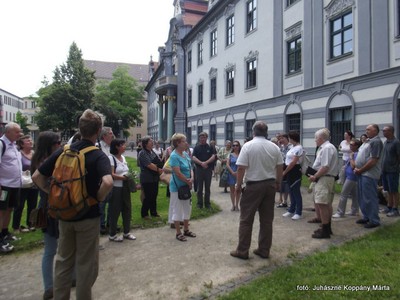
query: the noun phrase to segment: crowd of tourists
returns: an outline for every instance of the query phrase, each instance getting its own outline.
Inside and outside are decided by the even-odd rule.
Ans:
[[[140,174],[134,179],[124,155],[127,145],[124,139],[115,138],[111,128],[104,126],[101,116],[90,110],[85,110],[79,121],[79,132],[69,140],[70,147],[80,151],[95,144],[98,150],[85,153],[86,182],[88,194],[98,201],[85,214],[76,219],[67,221],[47,216],[46,227],[42,228],[44,240],[44,250],[42,264],[44,299],[69,299],[71,286],[76,286],[76,299],[91,299],[91,287],[97,278],[98,268],[99,234],[107,234],[110,242],[132,241],[136,239],[131,230],[132,209],[131,193],[140,190],[141,208],[141,218],[145,220],[161,217],[156,207],[160,181],[166,183],[169,202],[168,222],[175,231],[175,239],[181,243],[197,236],[188,228],[192,210],[191,189],[196,193],[196,205],[198,209],[211,209],[210,189],[213,177],[229,196],[231,203],[231,211],[240,213],[238,246],[230,255],[242,259],[248,259],[255,213],[259,214],[260,229],[257,246],[252,252],[262,258],[269,258],[272,241],[274,208],[287,210],[281,216],[299,222],[303,217],[302,180],[307,180],[310,185],[309,191],[313,193],[315,217],[307,222],[321,225],[310,236],[319,239],[331,238],[332,232],[332,218],[362,215],[356,222],[367,228],[380,226],[378,190],[386,195],[386,208],[383,212],[389,217],[399,216],[398,207],[398,196],[400,153],[400,143],[394,134],[394,127],[390,125],[383,126],[384,143],[380,138],[378,125],[372,123],[366,127],[366,133],[357,140],[351,131],[344,132],[344,139],[337,147],[330,142],[331,136],[327,128],[316,130],[314,161],[304,173],[304,151],[299,133],[293,131],[279,134],[268,140],[268,125],[258,120],[253,127],[253,136],[242,142],[226,140],[223,146],[218,147],[214,141],[208,142],[208,133],[200,132],[195,147],[191,149],[184,134],[176,133],[171,138],[171,145],[164,149],[148,135],[141,139],[137,158]],[[34,147],[30,135],[23,135],[20,126],[15,123],[8,123],[0,144],[0,183],[1,187],[0,218],[1,229],[0,244],[2,253],[12,252],[14,248],[13,242],[21,238],[19,233],[28,233],[37,229],[29,217],[37,207],[48,209],[49,180],[64,149],[58,134],[48,131],[40,133]],[[341,185],[340,199],[335,213],[332,206],[336,182]],[[346,211],[347,198],[352,200],[350,210]],[[23,209],[27,206],[26,219],[22,221]],[[122,228],[117,227],[120,216],[122,220]],[[13,231],[9,231],[11,220]],[[275,194],[280,197],[276,203]]]

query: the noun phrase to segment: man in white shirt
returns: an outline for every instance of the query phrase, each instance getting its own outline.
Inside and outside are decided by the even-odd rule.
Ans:
[[[253,126],[253,139],[243,145],[236,163],[238,165],[236,189],[238,191],[242,190],[243,179],[246,183],[246,186],[242,193],[239,230],[239,241],[236,250],[230,252],[231,256],[242,259],[248,259],[249,250],[251,243],[252,231],[255,214],[258,210],[260,223],[260,229],[258,241],[258,248],[252,252],[262,258],[269,258],[272,239],[274,213],[275,193],[279,192],[282,179],[283,167],[283,159],[279,147],[266,139],[268,131],[268,127],[266,123],[261,121],[256,121]]]
[[[0,251],[5,253],[13,250],[13,246],[8,243],[10,241],[14,241],[19,239],[8,231],[8,227],[10,222],[13,209],[17,206],[19,199],[19,189],[21,188],[22,178],[22,174],[21,153],[19,152],[15,143],[20,137],[23,134],[20,127],[17,123],[11,122],[5,126],[5,134],[1,137],[0,148],[0,194],[2,200],[0,202],[0,224],[1,228],[0,241]]]
[[[331,218],[333,210],[332,203],[334,196],[334,188],[335,178],[338,173],[338,155],[335,146],[329,142],[330,136],[330,132],[326,127],[315,132],[315,141],[318,148],[315,161],[314,160],[313,169],[317,171],[315,174],[309,177],[311,182],[316,182],[314,189],[314,197],[316,213],[321,218],[322,226],[312,234],[312,238],[316,238],[320,239],[325,238],[329,238],[332,233],[331,226]]]

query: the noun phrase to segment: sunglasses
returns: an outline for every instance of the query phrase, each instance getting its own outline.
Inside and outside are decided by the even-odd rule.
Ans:
[[[239,147],[239,145],[235,144],[231,145],[234,147]]]

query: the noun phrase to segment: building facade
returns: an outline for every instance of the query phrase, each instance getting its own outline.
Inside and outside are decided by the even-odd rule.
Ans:
[[[184,129],[193,145],[197,140],[196,135],[201,131],[205,131],[221,145],[227,139],[241,141],[251,134],[251,128],[256,120],[265,120],[269,126],[270,137],[276,133],[296,130],[300,132],[302,145],[311,153],[315,147],[314,132],[321,127],[328,127],[332,134],[332,141],[336,146],[342,141],[344,130],[351,130],[358,136],[363,133],[367,124],[375,123],[382,127],[387,124],[394,124],[397,133],[400,129],[398,118],[400,107],[400,0],[325,0],[321,1],[305,0],[273,0],[269,1],[249,0],[210,0],[208,13],[179,40],[181,52],[177,51],[175,57],[184,67],[184,73],[177,72],[177,97],[174,101],[178,111],[181,104],[186,119]],[[180,116],[174,115],[175,128],[182,129]]]
[[[16,116],[18,111],[22,111],[24,107],[24,103],[23,99],[9,92],[2,89],[0,89],[0,137],[4,132],[4,127],[7,123],[16,121]]]

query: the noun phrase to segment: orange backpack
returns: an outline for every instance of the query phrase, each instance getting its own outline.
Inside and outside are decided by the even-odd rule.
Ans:
[[[88,211],[90,207],[98,203],[96,199],[88,195],[86,185],[85,176],[86,178],[85,158],[85,154],[94,150],[99,150],[96,146],[90,146],[78,151],[70,148],[70,145],[65,145],[63,151],[56,161],[50,184],[50,190],[48,200],[48,212],[51,217],[66,221],[70,221],[81,218]]]

